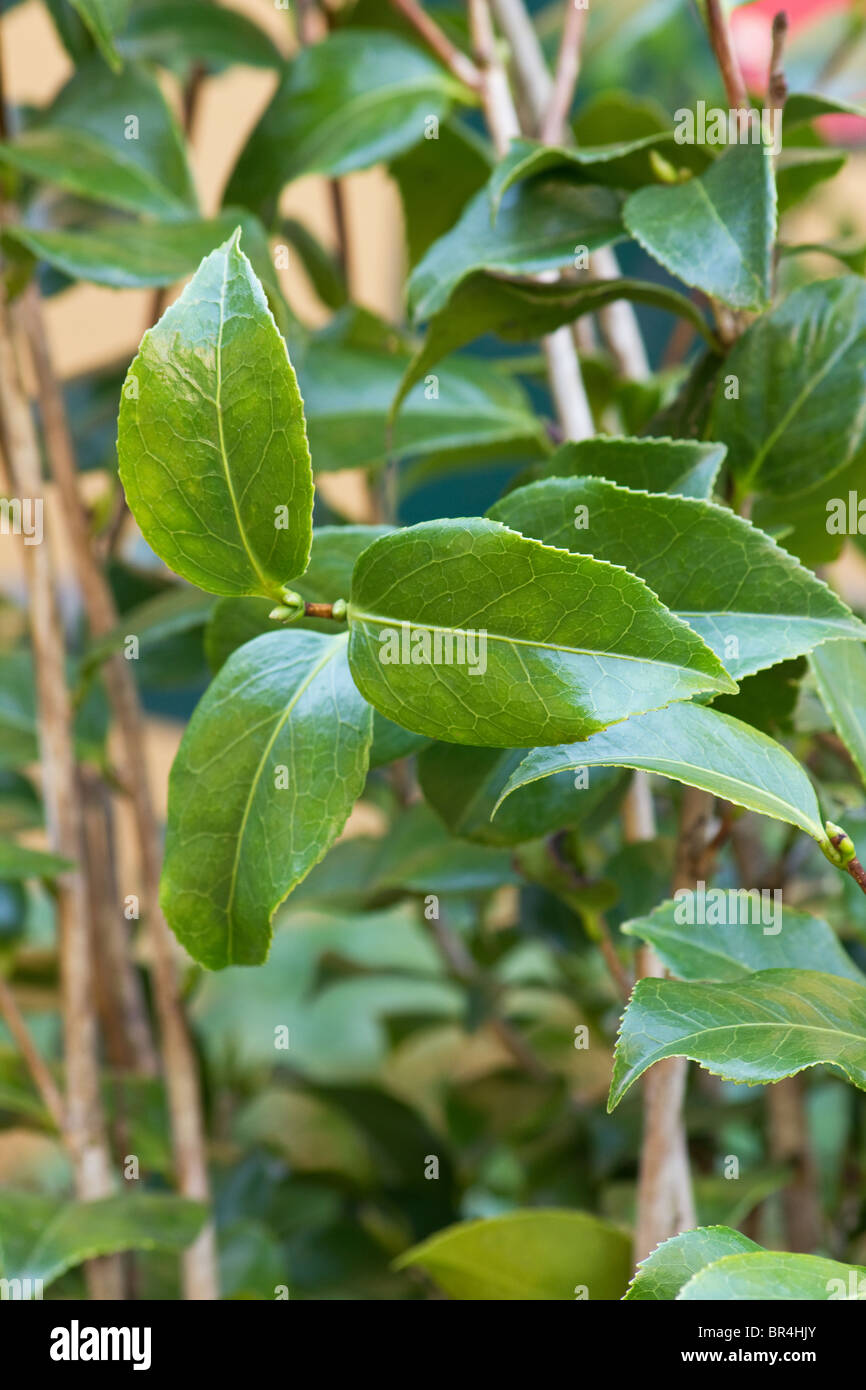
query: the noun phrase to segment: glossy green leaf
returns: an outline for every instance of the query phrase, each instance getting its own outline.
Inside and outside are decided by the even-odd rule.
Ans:
[[[497,212],[503,196],[516,183],[555,170],[585,182],[625,189],[639,189],[655,180],[654,167],[650,152],[654,150],[668,162],[678,167],[685,163],[702,170],[710,161],[701,146],[684,147],[675,142],[673,129],[666,129],[624,139],[595,144],[580,143],[577,147],[557,147],[523,139],[512,141],[507,155],[497,166],[490,181],[489,192],[493,213]]]
[[[530,541],[489,520],[473,519],[424,523],[381,539],[366,551],[355,568],[349,612],[351,669],[360,690],[374,706],[404,727],[452,742],[505,748],[556,742],[566,729],[579,738],[637,711],[731,685],[721,665],[692,631],[668,613],[641,581],[615,567]]]
[[[756,320],[736,343],[726,362],[723,378],[736,377],[739,397],[727,400],[724,380],[719,381],[708,424],[710,435],[728,444],[728,461],[742,493],[758,490],[787,499],[844,469],[866,447],[866,425],[860,405],[866,386],[866,286],[859,278],[847,276],[816,282],[794,291],[776,308]]]
[[[115,46],[115,39],[126,23],[132,6],[132,0],[71,0],[72,4],[89,30],[103,57],[113,71],[118,72],[124,66]]]
[[[171,1195],[142,1193],[111,1197],[91,1202],[71,1202],[24,1191],[6,1190],[0,1191],[0,1276],[8,1279],[41,1280],[47,1286],[66,1271],[93,1257],[129,1250],[158,1250],[179,1252],[194,1240],[205,1218],[207,1209],[201,1204]]]
[[[563,444],[547,460],[535,465],[517,479],[517,486],[548,477],[598,477],[629,488],[657,493],[664,492],[679,496],[709,499],[726,452],[724,445],[694,440],[658,438],[649,436],[636,438],[599,435],[585,440]]]
[[[778,662],[803,654],[823,642],[848,635],[866,637],[866,628],[828,587],[749,522],[712,501],[633,491],[601,479],[552,477],[518,489],[494,505],[488,514],[511,528],[549,544],[608,561],[640,576],[667,606],[692,627],[715,652],[735,680]]]
[[[500,1217],[463,1223],[446,1229],[401,1255],[395,1264],[398,1269],[422,1268],[451,1298],[462,1300],[574,1300],[579,1287],[590,1300],[616,1299],[621,1295],[628,1277],[630,1257],[630,1238],[619,1227],[583,1212],[538,1209],[512,1212]]]
[[[866,1267],[844,1264],[814,1255],[759,1250],[740,1254],[727,1255],[702,1268],[681,1288],[677,1299],[688,1301],[714,1300],[759,1301],[826,1301],[842,1299],[866,1300]]]
[[[433,316],[423,344],[404,376],[397,399],[398,404],[412,385],[426,375],[437,361],[483,334],[494,333],[506,341],[524,341],[536,338],[620,300],[640,303],[675,314],[691,323],[712,345],[717,340],[693,302],[674,290],[647,281],[626,279],[540,283],[524,279],[509,280],[496,273],[478,271],[459,281],[446,305]]]
[[[346,633],[328,638],[316,633],[287,631],[263,635],[231,655],[199,705],[187,729],[171,773],[165,862],[160,897],[167,921],[192,956],[210,968],[259,963],[268,956],[274,910],[320,858],[340,832],[365,782],[373,713],[356,692],[346,664]]]
[[[0,161],[34,178],[47,181],[81,197],[127,210],[164,218],[187,217],[196,210],[196,196],[179,129],[155,79],[142,67],[127,63],[122,73],[114,74],[95,56],[77,70],[39,122],[0,147]]]
[[[255,209],[275,198],[285,184],[302,175],[314,172],[339,176],[389,159],[423,140],[430,116],[442,120],[456,100],[470,100],[470,94],[424,51],[386,32],[343,33],[332,34],[327,40],[302,50],[291,62],[271,102],[251,136],[229,181],[227,199]]]
[[[115,43],[121,54],[139,60],[151,60],[174,67],[180,64],[200,63],[217,66],[240,64],[262,68],[281,68],[284,61],[279,51],[264,31],[244,14],[219,4],[202,3],[198,0],[164,0],[164,2],[135,5],[129,21]]]
[[[0,881],[5,881],[35,878],[53,878],[73,868],[73,864],[68,860],[53,854],[24,847],[15,843],[0,840]]]
[[[573,266],[576,246],[583,245],[591,250],[621,238],[620,200],[613,191],[594,186],[584,186],[549,175],[512,189],[504,198],[496,222],[492,223],[488,186],[480,191],[467,206],[455,226],[431,246],[411,275],[408,289],[413,321],[424,321],[443,309],[461,282],[478,270],[508,275],[523,275]]]
[[[637,982],[623,1018],[617,1043],[608,1109],[612,1111],[639,1076],[664,1057],[681,1056],[700,1063],[705,1069],[728,1080],[758,1084],[779,1080],[812,1066],[824,1064],[838,1068],[852,1084],[866,1090],[866,986],[835,975],[799,969],[762,970],[732,984],[685,983],[648,977]]]
[[[734,981],[757,971],[784,967],[823,972],[852,980],[866,986],[866,980],[827,923],[809,913],[774,903],[770,893],[762,904],[759,889],[747,890],[713,888],[686,901],[667,900],[646,916],[626,922],[620,929],[653,945],[667,969],[684,981]],[[702,919],[719,918],[688,923],[684,918],[690,915]]]
[[[680,1233],[660,1244],[640,1263],[625,1295],[625,1300],[674,1300],[691,1277],[707,1265],[729,1255],[761,1250],[760,1246],[739,1232],[724,1226],[708,1226]]]
[[[772,251],[776,227],[776,204],[771,151],[762,144],[732,144],[706,172],[683,183],[643,188],[627,199],[623,214],[627,229],[654,258],[680,280],[733,307],[756,309],[764,307],[771,295]]]
[[[810,661],[821,699],[834,724],[836,731],[848,750],[865,784],[866,780],[866,650],[862,642],[840,641],[829,643],[812,653]]]
[[[760,813],[800,827],[821,844],[827,843],[815,794],[807,774],[784,747],[752,727],[699,704],[685,703],[630,718],[581,742],[557,748],[535,748],[511,778],[502,797],[536,780],[569,769],[596,766],[625,766],[656,773],[699,788]]]
[[[615,801],[615,793],[623,779],[615,773],[599,771],[585,787],[576,787],[573,773],[568,772],[534,783],[506,800],[495,819],[490,818],[508,780],[529,750],[517,749],[502,751],[492,748],[471,748],[436,742],[423,750],[418,759],[418,777],[424,796],[453,834],[483,843],[509,845],[545,836],[567,827],[574,827],[597,815],[602,804]]]
[[[121,477],[130,507],[150,545],[178,574],[212,593],[280,595],[281,586],[305,570],[311,542],[312,478],[300,393],[284,344],[237,235],[207,258],[181,296],[144,337],[124,387],[119,419],[118,452]]]
[[[419,381],[405,401],[391,430],[387,418],[411,358],[407,353],[364,350],[323,341],[312,344],[297,366],[316,473],[354,467],[382,467],[388,459],[455,457],[461,461],[478,453],[493,452],[498,459],[512,455],[540,457],[549,449],[541,420],[536,416],[521,385],[488,361],[462,359],[442,364],[437,373],[435,392]]]
[[[257,274],[271,293],[278,290],[264,229],[256,219],[246,212],[229,210],[212,219],[180,219],[169,222],[131,224],[117,221],[94,225],[82,231],[48,230],[23,225],[7,228],[3,234],[24,246],[35,256],[76,280],[83,280],[116,288],[137,288],[169,286],[193,273],[204,257],[228,240],[239,225],[242,229],[243,245]]]

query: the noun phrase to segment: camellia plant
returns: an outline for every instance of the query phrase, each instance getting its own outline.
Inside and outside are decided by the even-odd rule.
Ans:
[[[845,163],[819,122],[861,114],[844,91],[787,90],[803,62],[781,16],[767,22],[767,91],[748,93],[724,6],[673,7],[647,48],[661,91],[630,93],[632,60],[602,0],[545,10],[535,29],[521,0],[482,0],[424,10],[413,0],[298,8],[297,49],[287,61],[253,23],[215,5],[95,4],[49,5],[78,67],[52,105],[7,134],[0,156],[19,213],[8,219],[0,387],[11,499],[43,501],[42,464],[19,357],[29,353],[50,477],[46,527],[68,530],[85,612],[80,632],[61,634],[47,547],[27,547],[31,625],[8,645],[0,711],[8,842],[0,859],[10,912],[0,1006],[19,1052],[6,1056],[0,1106],[58,1133],[71,1159],[75,1193],[0,1191],[0,1273],[10,1280],[74,1280],[83,1261],[93,1297],[131,1296],[121,1251],[183,1251],[185,1296],[691,1300],[865,1297],[866,873],[854,845],[866,828],[866,603],[866,290],[862,247],[789,240],[801,202]],[[311,172],[332,181],[383,163],[402,195],[408,263],[406,322],[386,323],[352,301],[342,264],[279,207],[284,187]],[[183,140],[149,64],[178,71],[189,95],[209,69],[237,61],[278,69],[279,82],[209,219],[197,211]],[[83,405],[52,376],[41,298],[76,280],[157,291],[153,319],[123,380],[89,381]],[[149,796],[139,695],[171,688],[174,667],[199,694],[171,770],[164,849]],[[43,1060],[20,1001],[55,921],[65,1038],[63,1069]],[[76,474],[99,393],[119,393],[117,465],[101,512],[85,513]],[[112,799],[131,803],[141,875],[135,903],[102,880]],[[315,332],[291,312],[278,273],[295,256],[333,317]],[[340,469],[363,469],[370,521],[341,511]],[[136,1254],[139,1293],[152,1298],[172,1276],[154,1255]],[[37,716],[44,774],[40,799],[26,774]],[[653,371],[643,337],[674,324]],[[43,851],[18,836],[42,819],[52,835]],[[378,829],[344,835],[358,805]],[[95,953],[85,918],[108,911]],[[670,48],[696,59],[672,77]]]

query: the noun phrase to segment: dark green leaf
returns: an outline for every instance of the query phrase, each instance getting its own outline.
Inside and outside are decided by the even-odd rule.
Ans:
[[[547,544],[594,556],[639,575],[666,605],[703,637],[735,680],[775,663],[803,654],[823,642],[845,636],[866,637],[866,629],[828,587],[749,522],[711,501],[627,490],[603,479],[552,477],[518,489],[497,503],[488,514],[511,528]]]
[[[350,664],[360,690],[377,708],[403,726],[451,742],[503,747],[555,742],[567,730],[579,738],[635,712],[731,684],[718,661],[691,630],[668,613],[641,581],[614,566],[543,546],[482,518],[425,523],[379,540],[364,553],[355,569],[350,607]]]
[[[325,41],[302,50],[290,63],[273,99],[252,134],[229,181],[226,199],[256,209],[275,198],[285,184],[304,174],[315,172],[338,176],[385,161],[423,140],[430,117],[443,120],[455,100],[469,100],[469,94],[425,52],[388,33],[335,33]]]
[[[634,438],[600,435],[589,439],[562,445],[547,460],[534,466],[517,480],[517,486],[546,477],[599,477],[632,489],[705,499],[711,498],[715,481],[726,451],[724,445],[694,440],[647,437]]]
[[[612,1110],[646,1069],[664,1057],[685,1056],[725,1079],[753,1084],[775,1081],[817,1064],[838,1067],[852,1084],[866,1090],[866,986],[834,975],[797,969],[760,970],[733,984],[684,983],[647,977],[637,982],[621,1023],[608,1108]]]
[[[171,773],[166,851],[160,899],[170,925],[193,957],[210,968],[259,963],[268,956],[273,911],[325,852],[340,831],[365,782],[373,713],[355,691],[346,663],[346,634],[328,638],[309,632],[276,632],[258,638],[230,656],[198,707],[188,727]]]
[[[657,261],[685,283],[736,308],[763,308],[771,294],[772,251],[776,227],[776,203],[771,150],[762,144],[740,144],[731,146],[705,173],[680,184],[642,188],[627,200],[623,214],[627,229]]]

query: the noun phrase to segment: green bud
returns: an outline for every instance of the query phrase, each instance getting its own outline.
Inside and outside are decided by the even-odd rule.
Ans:
[[[827,844],[821,844],[822,851],[831,863],[840,868],[845,868],[856,856],[856,849],[851,839],[843,828],[827,820],[825,827],[828,838]]]

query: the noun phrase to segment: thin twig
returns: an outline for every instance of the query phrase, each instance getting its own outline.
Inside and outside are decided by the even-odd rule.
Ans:
[[[589,8],[578,5],[577,0],[569,0],[566,10],[552,93],[541,129],[541,138],[544,143],[553,145],[561,141],[571,107],[580,68],[581,47]]]
[[[482,84],[482,74],[470,58],[457,48],[439,26],[415,0],[391,0],[392,5],[399,10],[429,47],[457,79],[473,90],[480,91]]]
[[[768,102],[774,111],[780,111],[784,106],[788,93],[787,83],[782,64],[785,44],[788,31],[788,20],[785,12],[778,12],[772,21],[772,51],[768,79]]]
[[[150,793],[143,720],[135,684],[124,656],[115,652],[103,666],[106,689],[121,741],[121,778],[131,798],[139,848],[152,951],[151,970],[158,1016],[178,1187],[183,1195],[202,1202],[210,1200],[202,1103],[196,1059],[180,998],[173,939],[159,906],[161,839]],[[92,548],[86,514],[78,489],[74,449],[61,392],[53,370],[37,287],[32,283],[21,298],[20,311],[30,343],[46,446],[63,507],[66,526],[92,638],[98,639],[112,631],[118,620],[113,597]],[[210,1222],[183,1255],[185,1297],[194,1301],[218,1298],[215,1240]]]
[[[748,107],[748,96],[738,60],[734,50],[726,13],[721,0],[706,0],[707,18],[710,41],[716,56],[730,108],[736,110]]]
[[[52,850],[77,864],[82,852],[81,826],[77,810],[76,771],[72,740],[73,712],[66,682],[64,637],[56,604],[50,541],[52,516],[45,506],[40,451],[12,335],[11,317],[5,304],[0,309],[0,388],[5,450],[12,483],[20,496],[39,500],[47,514],[43,544],[25,547],[28,583],[31,644],[36,679],[43,794]],[[78,867],[57,877],[58,934],[62,992],[66,1094],[64,1135],[72,1158],[77,1194],[84,1201],[109,1196],[113,1186],[100,1094],[96,1021],[92,1006],[93,984],[88,927],[88,903],[84,875]],[[89,1262],[87,1274],[91,1295],[98,1300],[120,1296],[119,1268],[114,1261]]]
[[[25,1021],[19,1010],[12,989],[0,973],[0,1013],[27,1067],[36,1088],[59,1133],[63,1137],[65,1129],[65,1114],[63,1098],[46,1063],[39,1052]]]

